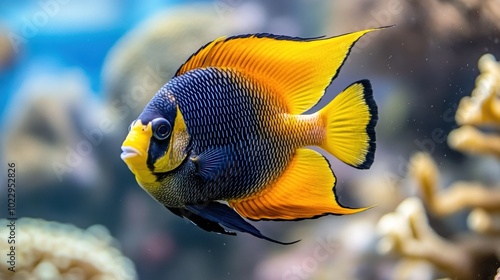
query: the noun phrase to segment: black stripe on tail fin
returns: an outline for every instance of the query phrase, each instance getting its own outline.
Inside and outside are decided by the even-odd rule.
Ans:
[[[324,108],[320,112],[321,117],[325,118],[326,128],[326,138],[321,147],[345,163],[359,169],[369,169],[373,162],[376,145],[375,127],[378,119],[378,110],[373,96],[371,84],[368,80],[362,80],[354,83],[349,86]]]

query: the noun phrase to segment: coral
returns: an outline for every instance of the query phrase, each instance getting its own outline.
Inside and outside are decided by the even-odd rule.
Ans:
[[[382,238],[379,244],[379,250],[384,253],[394,252],[404,257],[402,261],[417,259],[428,262],[454,279],[491,279],[500,262],[500,185],[488,186],[481,182],[469,182],[461,181],[453,182],[447,188],[440,187],[440,171],[436,163],[429,154],[421,152],[413,155],[409,162],[407,177],[416,182],[421,198],[411,197],[402,202],[393,213],[387,214],[380,219],[378,226]],[[500,157],[500,135],[494,133],[500,125],[500,64],[490,55],[484,55],[479,61],[480,76],[476,79],[476,86],[470,97],[464,97],[459,104],[455,117],[460,127],[449,133],[448,142],[450,147],[462,152]],[[424,205],[427,207],[430,215],[439,219],[465,210],[470,211],[467,220],[468,231],[455,233],[450,237],[445,238],[433,231],[429,223]],[[489,127],[493,131],[483,132],[483,127]]]
[[[101,279],[137,279],[134,264],[113,246],[114,240],[103,226],[92,226],[84,231],[72,225],[46,221],[38,219],[23,218],[16,221],[15,250],[16,260],[14,272],[7,270],[10,265],[7,261],[9,257],[2,252],[9,252],[11,244],[4,238],[0,241],[0,250],[2,254],[2,261],[0,265],[0,279],[49,279],[53,280],[62,279],[90,279],[94,280]],[[3,226],[0,230],[0,236],[9,236],[10,228]],[[0,220],[1,225],[9,224],[7,220]]]
[[[426,260],[447,271],[452,275],[460,275],[465,277],[470,276],[471,264],[465,252],[440,237],[433,231],[429,227],[425,211],[420,200],[416,198],[408,198],[399,205],[394,212],[386,215],[381,218],[378,225],[378,231],[383,237],[379,245],[379,251],[383,253],[396,252],[408,258],[416,258]]]
[[[423,199],[431,212],[436,215],[443,216],[457,212],[463,209],[474,208],[479,208],[490,211],[500,211],[500,188],[490,188],[475,182],[455,182],[447,188],[442,190],[438,187],[439,179],[439,173],[436,164],[429,154],[425,153],[417,153],[411,158],[409,172],[412,178],[416,181]]]
[[[488,187],[476,182],[456,182],[443,190],[439,187],[440,175],[437,165],[430,155],[426,153],[417,153],[410,160],[408,176],[416,181],[422,198],[412,197],[408,198],[399,205],[393,213],[387,214],[381,218],[378,224],[378,230],[382,238],[379,244],[379,252],[384,253],[394,252],[404,257],[402,262],[416,259],[430,263],[456,279],[488,279],[499,262],[500,244],[500,219],[498,215],[500,208],[500,188]],[[462,238],[451,241],[442,237],[433,231],[426,216],[426,212],[423,203],[428,207],[430,213],[438,217],[443,217],[467,209],[473,209],[469,215],[467,221],[469,229],[477,234],[467,234]],[[407,275],[408,271],[398,272]],[[399,279],[401,275],[393,278]]]
[[[480,74],[476,80],[476,87],[472,92],[470,97],[463,97],[456,112],[456,120],[459,125],[490,125],[500,127],[500,63],[495,60],[495,57],[490,54],[486,54],[479,59],[478,66]]]
[[[425,210],[421,201],[415,197],[410,197],[404,201],[396,208],[395,212],[383,216],[379,222],[378,227],[378,231],[383,237],[379,244],[379,252],[384,253],[393,252],[403,256],[407,259],[415,259],[424,260],[443,270],[446,274],[454,279],[486,279],[493,274],[492,272],[498,264],[498,259],[497,254],[500,247],[500,239],[480,238],[469,236],[453,242],[442,237],[432,230],[427,219]]]
[[[476,80],[476,87],[472,92],[471,97],[465,97],[461,100],[456,113],[456,121],[461,127],[451,132],[448,138],[448,142],[451,148],[467,153],[488,155],[490,154],[500,158],[500,135],[490,133],[486,133],[475,127],[492,127],[494,130],[500,128],[500,63],[496,61],[492,55],[488,54],[482,56],[478,62],[478,66],[481,73]]]
[[[39,75],[24,82],[10,104],[10,110],[7,110],[5,120],[1,125],[6,127],[5,132],[0,136],[5,159],[22,163],[23,168],[18,168],[18,175],[25,179],[24,188],[30,188],[52,186],[69,177],[78,183],[83,182],[97,185],[102,178],[98,164],[91,155],[91,150],[96,146],[87,141],[83,132],[94,130],[98,126],[99,107],[89,98],[91,94],[89,82],[80,69],[72,69],[56,74]],[[86,154],[80,152],[82,144],[86,144]],[[73,172],[64,172],[65,168]]]
[[[500,208],[500,189],[495,187],[489,187],[477,182],[455,182],[446,188],[439,188],[440,174],[436,163],[428,153],[416,153],[410,160],[408,177],[417,182],[422,200],[415,197],[408,198],[397,207],[394,213],[387,214],[379,222],[379,232],[383,237],[379,246],[381,253],[396,252],[408,259],[416,259],[424,260],[445,271],[447,275],[460,279],[486,279],[492,275],[492,271],[499,262],[500,242],[500,220],[497,215]],[[461,238],[451,241],[440,236],[432,230],[426,217],[426,213],[423,204],[428,207],[429,213],[437,217],[444,217],[468,209],[473,209],[468,216],[467,223],[470,231],[476,233],[458,234]]]
[[[469,214],[467,222],[469,228],[477,232],[485,234],[489,234],[500,235],[500,213],[496,212],[487,211],[482,208],[476,208]]]
[[[448,144],[456,150],[472,154],[493,155],[500,158],[500,136],[487,134],[478,129],[474,127],[469,125],[465,125],[452,131],[449,135],[448,140]]]

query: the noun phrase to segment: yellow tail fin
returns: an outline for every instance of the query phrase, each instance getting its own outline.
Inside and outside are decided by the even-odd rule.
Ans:
[[[321,147],[345,163],[359,169],[368,169],[373,162],[376,145],[375,142],[375,126],[378,119],[377,107],[373,98],[371,85],[368,80],[362,80],[352,84],[341,93],[329,104],[319,112],[321,117],[325,120],[326,126],[326,138]]]

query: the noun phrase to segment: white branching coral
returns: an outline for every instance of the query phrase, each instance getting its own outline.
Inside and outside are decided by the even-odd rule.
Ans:
[[[459,125],[487,125],[500,126],[500,65],[491,54],[486,54],[479,59],[478,66],[480,74],[476,80],[476,87],[472,92],[470,97],[463,97],[456,112],[456,120]]]
[[[469,125],[465,125],[452,131],[449,135],[448,140],[449,145],[455,149],[466,153],[488,155],[493,155],[500,158],[500,136],[485,133],[478,129],[474,127]]]
[[[491,133],[485,133],[475,127],[490,127],[494,129],[500,128],[500,63],[496,61],[492,55],[486,54],[481,57],[478,63],[478,66],[481,73],[476,80],[476,86],[470,97],[466,96],[461,100],[456,113],[456,120],[460,127],[449,134],[448,141],[450,147],[463,152],[476,154],[493,155],[500,158],[500,135]]]
[[[381,218],[378,224],[378,232],[382,237],[378,248],[380,253],[395,253],[404,257],[401,261],[404,265],[409,261],[423,261],[431,264],[452,279],[491,279],[498,264],[498,254],[500,246],[500,239],[492,237],[474,235],[455,240],[449,240],[438,235],[430,226],[421,200],[415,197],[411,197],[402,202],[393,213],[387,214]],[[393,279],[408,279],[408,274],[412,273],[413,267],[409,267],[407,271],[396,271]]]
[[[461,181],[455,182],[445,189],[439,188],[439,173],[436,164],[429,154],[425,153],[417,153],[410,159],[409,170],[410,177],[415,180],[422,196],[423,200],[429,208],[432,213],[439,216],[443,216],[451,214],[464,209],[473,209],[478,208],[489,211],[500,211],[500,189],[496,188],[488,187],[476,182],[465,182]]]
[[[488,211],[482,208],[476,208],[469,214],[467,222],[469,228],[479,233],[495,235],[500,235],[500,212],[494,212]]]
[[[379,245],[379,252],[384,253],[394,252],[409,258],[425,260],[448,272],[452,275],[459,276],[464,276],[459,279],[469,279],[472,264],[467,255],[467,252],[442,238],[433,231],[429,226],[424,207],[418,198],[408,198],[401,203],[393,213],[389,213],[381,218],[378,224],[378,232],[383,237]]]
[[[378,226],[382,237],[379,248],[382,253],[395,252],[403,257],[402,262],[415,259],[428,262],[445,273],[445,275],[454,279],[492,279],[500,261],[500,187],[495,185],[488,186],[480,182],[471,182],[457,181],[444,188],[440,186],[440,174],[437,164],[428,153],[416,153],[410,160],[407,177],[415,181],[421,197],[408,198],[399,205],[394,212],[386,215],[380,219]],[[449,133],[448,142],[451,147],[462,152],[500,157],[500,135],[495,133],[500,126],[500,64],[490,55],[485,55],[478,61],[481,73],[476,82],[476,87],[470,96],[462,99],[456,113],[456,120],[460,127]],[[441,237],[433,231],[427,220],[424,203],[432,217],[441,218],[465,210],[470,211],[467,220],[469,232],[460,232],[453,236],[456,240]],[[488,132],[482,131],[488,127]]]
[[[120,251],[111,245],[114,241],[105,227],[97,225],[92,226],[85,230],[80,229],[72,225],[46,221],[38,219],[23,218],[16,221],[15,230],[15,244],[9,244],[5,238],[0,241],[0,249],[2,253],[0,265],[0,279],[24,279],[28,280],[43,279],[57,280],[62,279],[87,279],[96,280],[100,279],[121,280],[136,279],[137,276],[134,265],[129,259],[122,255]],[[0,219],[0,224],[4,225],[0,229],[0,236],[9,236],[11,228],[5,226],[9,221]],[[10,256],[3,252],[9,252],[11,246],[15,246],[15,264],[8,263]],[[13,264],[15,265],[14,271],[8,269]]]

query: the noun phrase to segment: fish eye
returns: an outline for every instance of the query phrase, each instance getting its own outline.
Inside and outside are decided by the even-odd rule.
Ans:
[[[170,136],[172,129],[171,125],[166,119],[162,118],[157,118],[152,121],[153,136],[157,139],[160,140],[164,140]]]

